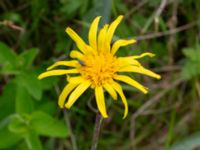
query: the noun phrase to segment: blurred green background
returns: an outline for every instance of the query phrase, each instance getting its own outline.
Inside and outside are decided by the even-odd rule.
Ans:
[[[113,21],[118,15],[125,15],[124,19],[117,29],[114,39],[123,38],[135,38],[139,42],[135,45],[120,49],[117,55],[130,55],[139,54],[143,52],[152,52],[157,55],[152,59],[146,58],[142,60],[143,65],[162,75],[162,79],[159,81],[139,75],[134,75],[140,82],[147,86],[150,90],[149,94],[144,95],[130,86],[123,86],[129,105],[129,114],[127,118],[123,120],[123,106],[120,100],[114,102],[107,94],[106,101],[108,108],[110,117],[103,122],[101,133],[98,146],[98,150],[108,150],[112,149],[121,150],[192,150],[200,148],[200,30],[200,1],[196,0],[0,0],[0,150],[77,150],[86,150],[90,149],[94,123],[95,121],[95,113],[90,109],[90,105],[96,107],[95,101],[89,101],[92,95],[92,91],[86,92],[76,103],[71,109],[64,112],[58,108],[57,101],[60,92],[66,83],[64,77],[52,77],[39,81],[37,78],[38,74],[42,72],[55,61],[69,59],[68,55],[75,45],[64,31],[67,26],[71,27],[76,31],[87,41],[87,34],[91,21],[98,15],[102,16],[100,28],[104,23]]]

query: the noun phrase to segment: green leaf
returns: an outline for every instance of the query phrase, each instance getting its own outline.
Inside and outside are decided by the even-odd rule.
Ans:
[[[16,106],[16,112],[21,114],[26,113],[31,113],[33,110],[33,105],[34,105],[31,97],[27,92],[25,88],[21,85],[19,84],[17,85],[16,94],[16,103],[15,108]]]
[[[12,49],[10,48],[5,44],[1,42],[0,43],[0,64],[6,65],[7,64],[12,64],[13,67],[16,63],[16,55]]]
[[[36,112],[35,112],[32,114],[30,123],[32,127],[32,128],[36,130],[38,134],[46,136],[55,137],[67,137],[68,135],[68,131],[64,122],[60,120],[55,119],[49,115],[43,112],[38,112],[40,111]]]
[[[37,103],[38,104],[36,108],[35,109],[35,110],[44,112],[51,115],[55,114],[57,109],[56,110],[57,106],[57,103],[56,105],[55,101],[50,100],[48,97],[44,97],[41,99],[43,100]]]
[[[100,0],[94,0],[94,6],[84,15],[82,23],[83,25],[85,21],[86,22],[89,23],[93,21],[93,19],[97,16],[102,16],[102,17],[99,23],[99,27],[100,29],[103,25],[104,24],[108,23],[110,19],[111,12],[112,6],[112,0],[104,0],[98,1]],[[87,41],[88,30],[84,29],[82,32],[82,38],[86,40]]]
[[[28,92],[31,96],[33,96],[36,100],[40,100],[42,96],[42,90],[40,82],[41,81],[37,79],[37,75],[35,73],[31,72],[23,72],[19,75],[18,76],[16,80],[17,83],[22,85]]]
[[[17,64],[17,56],[12,49],[5,44],[1,42],[0,43],[0,69],[2,74],[15,74],[19,72],[16,70],[17,66],[16,68]]]
[[[23,66],[27,68],[31,66],[33,62],[33,61],[37,55],[39,51],[40,50],[36,48],[32,48],[28,50],[23,52],[24,53],[19,54],[21,55],[19,56],[23,58]]]
[[[43,149],[42,146],[41,142],[38,135],[35,131],[31,130],[29,132],[25,137],[25,141],[27,145],[28,149],[29,150],[42,150]]]
[[[0,120],[13,113],[14,113],[15,109],[15,93],[16,89],[15,88],[16,86],[14,82],[12,81],[14,80],[11,80],[4,86],[2,95],[0,97],[0,109],[1,111],[0,116]]]
[[[60,10],[63,15],[64,13],[67,17],[67,19],[71,19],[76,15],[79,10],[79,9],[81,6],[81,0],[75,0],[71,1],[67,0],[61,0],[62,6]]]
[[[191,79],[199,76],[200,74],[200,45],[195,46],[197,47],[191,48],[187,48],[183,49],[183,52],[186,57],[185,63],[182,70],[182,74],[183,78],[187,79]]]
[[[20,138],[21,140],[22,138],[20,135],[13,133],[12,132],[8,130],[7,124],[2,125],[4,126],[0,126],[0,149],[8,148],[14,145],[18,142],[19,142]]]
[[[196,133],[186,138],[185,139],[174,144],[168,149],[171,150],[192,150],[200,146],[200,133]]]
[[[112,6],[112,0],[104,0],[98,1],[100,0],[94,0],[94,5],[88,12],[85,16],[84,20],[86,21],[90,21],[89,22],[95,18],[95,17],[99,15],[100,16],[102,16],[101,20],[102,20],[100,23],[100,27],[103,24],[108,23],[110,19],[111,12]]]
[[[17,114],[15,114],[11,116],[10,119],[10,123],[8,127],[11,132],[18,134],[24,135],[28,132],[29,128],[28,119],[27,120],[24,116]]]

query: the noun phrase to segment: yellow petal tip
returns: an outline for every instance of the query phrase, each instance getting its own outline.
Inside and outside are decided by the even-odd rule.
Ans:
[[[68,26],[65,30],[65,31],[68,35],[71,30],[70,26],[69,28]]]
[[[67,103],[66,102],[65,106],[68,110],[69,109],[72,107]]]
[[[124,115],[123,118],[124,119],[128,116],[126,115]]]
[[[61,109],[65,108],[64,107],[63,105],[59,104],[58,104]]]
[[[54,67],[51,66],[46,69],[48,71],[52,69]]]
[[[94,19],[98,18],[99,19],[103,16],[98,16]]]
[[[108,117],[107,113],[105,116],[105,114],[101,116],[104,118],[108,118]]]
[[[41,73],[37,78],[40,80],[42,79]]]
[[[145,88],[142,92],[145,94],[149,93],[148,92],[148,88],[146,86]]]
[[[157,56],[156,55],[152,53],[148,56],[153,57]]]
[[[159,75],[158,74],[157,79],[161,79],[161,76]]]
[[[133,43],[137,43],[137,40],[133,39],[131,40],[133,45]]]
[[[117,17],[123,19],[124,15],[120,15]]]

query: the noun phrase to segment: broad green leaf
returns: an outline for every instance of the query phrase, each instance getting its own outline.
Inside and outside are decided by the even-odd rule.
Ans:
[[[0,97],[0,111],[1,109],[0,116],[0,120],[13,113],[14,113],[15,109],[15,94],[16,86],[14,82],[12,81],[14,80],[10,80],[6,85],[4,85],[3,91],[1,96]]]
[[[55,119],[49,115],[43,112],[34,112],[31,117],[30,123],[33,129],[35,129],[39,135],[41,135],[53,137],[67,137],[68,135],[68,131],[66,126],[64,122],[60,120],[56,119]]]
[[[8,148],[14,145],[18,142],[19,142],[22,137],[21,136],[10,131],[8,129],[7,125],[2,125],[4,126],[0,126],[0,149]]]
[[[41,142],[38,135],[35,131],[32,130],[31,129],[25,137],[25,141],[27,145],[28,150],[42,150],[43,149],[42,146]]]
[[[78,13],[81,6],[81,0],[75,0],[71,1],[67,0],[61,0],[62,5],[61,10],[60,8],[61,13],[66,15],[67,19],[71,19]]]
[[[31,97],[24,87],[22,85],[18,84],[16,90],[16,103],[15,108],[16,106],[16,112],[21,114],[26,113],[31,113],[33,110],[34,104]]]
[[[172,145],[169,149],[170,150],[193,150],[198,147],[200,147],[200,133],[196,133],[184,139],[183,140],[176,143]]]
[[[57,78],[45,78],[44,80],[40,80],[41,85],[42,89],[47,90],[52,89],[56,84],[57,82],[58,84],[59,79]]]
[[[0,64],[6,65],[7,64],[11,64],[13,67],[16,63],[16,55],[12,49],[10,48],[5,44],[1,42],[0,43]]]
[[[35,109],[35,110],[44,112],[48,114],[52,115],[56,113],[57,103],[54,103],[56,102],[52,100],[45,96],[45,97],[42,98],[42,101],[40,101],[36,104],[38,104],[36,108]]]
[[[31,66],[33,62],[33,61],[37,55],[39,51],[37,48],[32,48],[28,50],[27,50],[20,54],[20,58],[21,56],[23,60],[23,66],[27,68]]]
[[[41,81],[37,79],[37,75],[35,73],[31,72],[23,72],[19,75],[18,76],[16,80],[17,83],[20,84],[25,87],[25,88],[31,96],[33,96],[36,100],[40,100],[42,96],[42,90],[40,82]]]
[[[17,114],[15,114],[10,117],[11,120],[8,127],[9,127],[9,130],[14,133],[24,135],[28,132],[29,127],[27,126],[29,126],[28,122],[28,118],[27,120],[24,116]]]
[[[191,79],[199,76],[200,74],[200,45],[195,46],[197,47],[191,48],[187,48],[183,49],[183,52],[186,57],[185,63],[182,70],[182,74],[183,78],[187,79]]]
[[[112,4],[112,0],[104,0],[98,1],[100,0],[94,0],[94,6],[92,7],[91,8],[86,14],[83,18],[83,22],[87,22],[88,23],[92,22],[95,17],[98,16],[102,16],[102,17],[99,23],[99,28],[101,28],[105,23],[109,23],[111,14]],[[83,38],[87,41],[88,30],[86,30],[84,29],[81,35],[82,35]]]
[[[102,16],[101,20],[103,20],[100,23],[101,25],[109,22],[111,13],[112,4],[112,0],[104,0],[98,1],[100,0],[94,0],[94,5],[88,12],[85,16],[84,20],[88,22],[90,22],[97,16]]]

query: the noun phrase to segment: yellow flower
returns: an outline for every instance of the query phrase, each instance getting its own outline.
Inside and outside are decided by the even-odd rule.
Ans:
[[[59,61],[47,68],[47,71],[39,75],[38,79],[42,79],[46,77],[60,75],[66,75],[73,74],[73,76],[67,78],[68,84],[64,88],[59,97],[58,103],[61,108],[65,107],[69,109],[84,92],[90,87],[95,90],[95,95],[97,106],[101,114],[104,118],[108,117],[105,104],[104,91],[108,92],[114,100],[118,100],[117,99],[118,94],[121,98],[125,108],[124,115],[124,119],[128,113],[128,105],[121,86],[117,81],[121,81],[134,87],[146,94],[148,91],[148,89],[133,79],[126,75],[122,75],[121,72],[131,72],[143,74],[152,77],[159,79],[162,78],[158,74],[146,69],[139,63],[137,59],[147,56],[153,57],[155,55],[151,53],[144,53],[138,56],[117,57],[115,54],[120,47],[135,43],[137,41],[133,39],[129,40],[124,40],[122,39],[118,40],[111,46],[112,37],[116,28],[123,18],[123,16],[120,16],[114,21],[109,25],[107,24],[100,30],[97,37],[98,24],[101,16],[95,18],[90,27],[89,34],[88,33],[89,44],[87,44],[79,37],[75,31],[68,27],[66,28],[66,32],[76,44],[80,51],[76,50],[71,50],[70,56],[74,60],[66,61]],[[60,66],[72,67],[65,69],[53,69]],[[68,100],[66,101],[67,96]]]

